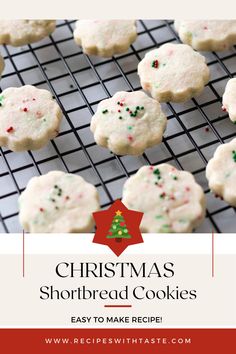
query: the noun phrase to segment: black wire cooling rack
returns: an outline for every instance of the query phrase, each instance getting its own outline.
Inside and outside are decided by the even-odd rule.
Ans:
[[[56,169],[81,175],[98,188],[102,207],[105,208],[122,195],[122,187],[126,179],[143,165],[148,164],[170,163],[181,169],[190,170],[204,189],[207,200],[207,215],[205,221],[196,231],[201,232],[233,232],[236,225],[235,210],[210,193],[205,176],[205,167],[217,146],[236,136],[236,126],[231,123],[228,117],[221,109],[221,98],[227,81],[236,74],[236,52],[235,48],[227,52],[217,53],[204,53],[211,71],[211,80],[201,95],[184,104],[164,104],[163,108],[168,117],[168,127],[162,144],[147,150],[141,157],[124,156],[119,157],[96,145],[89,128],[90,120],[100,100],[111,96],[118,90],[137,90],[141,88],[137,73],[137,65],[146,52],[166,42],[180,42],[173,26],[173,21],[165,20],[141,20],[137,22],[138,37],[127,53],[108,59],[86,56],[74,42],[73,35],[74,21],[58,21],[56,31],[49,37],[38,43],[17,49],[9,46],[3,46],[1,51],[6,63],[6,67],[0,83],[2,90],[10,86],[18,86],[29,84],[48,89],[53,93],[64,114],[63,122],[60,134],[44,148],[38,151],[30,151],[23,153],[14,153],[4,148],[0,149],[0,232],[22,232],[18,220],[18,210],[17,199],[31,177]]]

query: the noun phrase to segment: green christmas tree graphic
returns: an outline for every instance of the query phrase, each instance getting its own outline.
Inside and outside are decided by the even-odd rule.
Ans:
[[[128,239],[132,237],[131,236],[128,232],[123,216],[121,214],[123,213],[119,210],[117,210],[114,217],[113,218],[112,223],[107,236],[105,237],[107,238],[111,238],[111,239],[115,238],[117,242],[121,242],[123,238],[124,239]]]

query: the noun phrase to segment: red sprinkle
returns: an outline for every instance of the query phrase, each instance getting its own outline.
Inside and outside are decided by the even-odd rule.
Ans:
[[[23,110],[25,112],[29,111],[28,110],[28,108],[24,107]]]
[[[33,98],[33,102],[34,101],[37,99]]]
[[[14,131],[14,129],[11,125],[11,127],[9,127],[6,131],[9,133]]]
[[[38,210],[40,210],[40,212],[44,212],[44,209],[42,207]]]
[[[187,187],[184,189],[188,192],[191,190],[189,189],[191,188]]]
[[[122,110],[118,110],[119,114],[121,111]]]
[[[209,128],[207,126],[205,129],[206,132],[209,132]]]
[[[208,27],[206,26],[204,26],[204,30],[208,30]]]
[[[65,196],[65,199],[68,200],[71,198],[69,196]]]
[[[222,111],[226,112],[226,109],[223,105],[222,107]]]
[[[129,136],[127,137],[130,142],[134,141],[133,140],[133,137],[131,135],[127,135]]]

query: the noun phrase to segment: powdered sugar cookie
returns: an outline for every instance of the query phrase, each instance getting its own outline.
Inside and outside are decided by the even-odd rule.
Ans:
[[[131,92],[123,92],[117,92],[112,98],[101,101],[98,106],[97,111],[92,118],[91,125],[91,129],[94,134],[94,138],[97,144],[108,148],[116,154],[123,155],[129,154],[132,155],[139,155],[143,153],[145,149],[154,145],[159,144],[162,140],[162,136],[166,126],[167,119],[162,111],[159,103],[155,100],[149,97],[141,91]]]
[[[9,88],[3,91],[0,97],[0,146],[5,146],[14,151],[34,150],[43,147],[49,140],[54,138],[58,133],[62,113],[57,103],[54,101],[50,92],[43,89],[38,89],[33,86],[27,85],[19,88]]]
[[[82,46],[84,53],[91,55],[97,55],[103,57],[110,57],[115,54],[118,54],[126,52],[131,44],[134,42],[137,36],[135,21],[133,20],[80,20],[76,22],[76,27],[74,33],[74,39],[77,44]]]
[[[194,51],[190,46],[183,44],[177,44],[167,43],[156,49],[148,52],[138,66],[138,71],[143,89],[151,93],[152,97],[156,99],[160,102],[165,102],[169,101],[178,102],[183,102],[188,100],[201,92],[209,80],[209,70],[206,64],[205,59],[202,55]]]
[[[61,233],[86,232],[90,231],[93,226],[93,220],[92,213],[99,210],[98,193],[96,189],[92,184],[88,183],[80,176],[66,173],[59,171],[52,171],[42,176],[33,177],[29,182],[25,190],[19,197],[19,214],[20,222],[24,229],[32,233]]]
[[[208,163],[206,170],[206,176],[209,182],[209,186],[212,191],[218,196],[222,197],[227,203],[233,206],[236,206],[236,187],[235,183],[236,179],[236,138],[231,141],[231,142],[220,145],[216,150],[212,159]]]
[[[232,46],[236,44],[236,20],[185,20],[183,21],[175,21],[175,27],[177,31],[182,42],[191,45],[194,49],[202,51],[221,51],[229,49]]]
[[[222,108],[223,110],[228,112],[230,120],[231,119],[236,125],[236,78],[233,78],[228,81],[226,86],[225,91],[223,95],[223,106]]]
[[[202,188],[196,182],[192,174],[185,171],[180,171],[168,164],[162,164],[155,166],[144,166],[139,169],[137,173],[129,178],[124,185],[123,196],[123,202],[128,208],[145,213],[141,223],[141,229],[143,232],[164,233],[181,233],[190,232],[195,228],[203,221],[205,214],[205,197]]]
[[[0,20],[0,44],[9,44],[13,46],[21,46],[35,42],[40,40],[52,33],[55,29],[56,21],[52,20]]]

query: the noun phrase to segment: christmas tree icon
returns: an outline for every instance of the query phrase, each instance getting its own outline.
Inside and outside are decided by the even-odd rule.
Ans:
[[[123,238],[128,239],[132,238],[131,237],[131,236],[128,232],[123,216],[121,214],[123,213],[119,210],[118,209],[115,213],[115,215],[112,221],[112,223],[107,236],[105,237],[111,239],[115,238],[117,242],[121,242]]]

